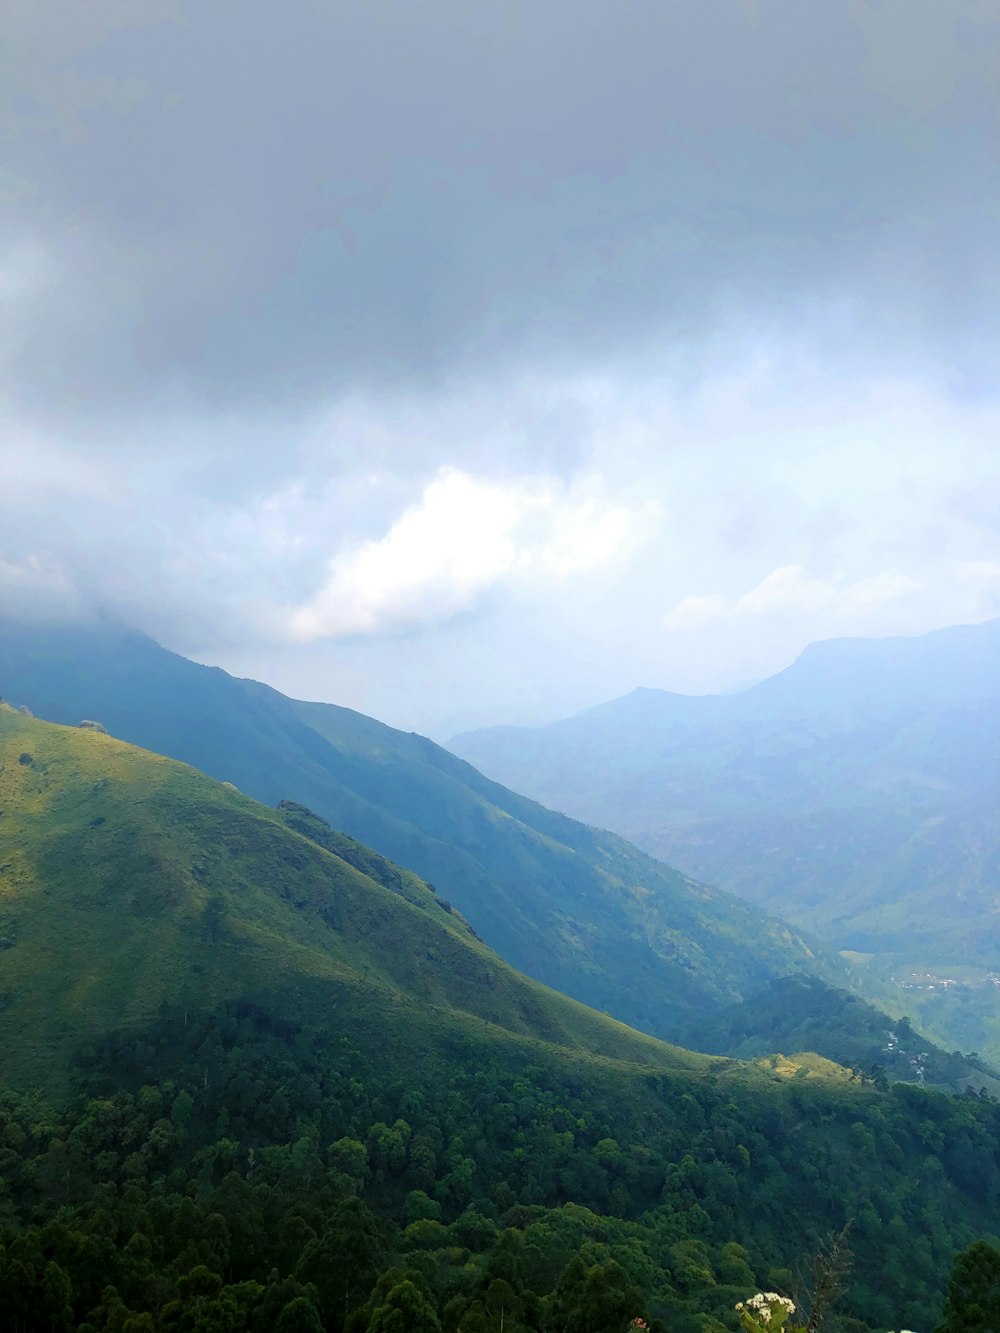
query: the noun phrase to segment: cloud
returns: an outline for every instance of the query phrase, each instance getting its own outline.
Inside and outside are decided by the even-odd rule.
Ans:
[[[593,497],[576,503],[557,503],[549,505],[550,531],[544,543],[528,555],[528,563],[535,565],[555,579],[596,569],[609,562],[639,536],[635,525],[649,515],[648,507],[641,515],[623,505],[610,505]]]
[[[79,595],[65,571],[49,556],[32,553],[13,560],[0,556],[0,616],[12,616],[24,619],[62,619],[76,615],[81,610]]]
[[[920,585],[914,580],[902,574],[884,573],[850,582],[838,573],[827,579],[810,576],[801,564],[788,564],[775,569],[757,585],[732,602],[720,595],[690,595],[680,600],[665,617],[664,624],[669,629],[686,629],[727,617],[768,617],[786,615],[805,617],[818,612],[833,612],[849,616],[865,616],[917,590]]]
[[[1000,614],[1000,562],[985,560],[957,562],[953,567],[954,575],[972,603],[970,614],[982,619],[989,619]]]
[[[310,410],[359,385],[385,393],[501,366],[580,365],[711,332],[727,320],[820,325],[827,355],[911,359],[933,346],[957,376],[989,370],[1000,263],[993,239],[993,143],[982,127],[995,123],[998,13],[980,0],[899,0],[875,4],[614,4],[607,0],[553,0],[545,5],[363,4],[90,0],[70,19],[63,0],[14,5],[4,34],[10,50],[2,204],[18,277],[18,333],[7,379],[19,405],[45,419],[158,411],[175,396],[202,404]]]
[[[681,599],[665,618],[664,623],[669,629],[682,629],[693,628],[726,615],[730,608],[725,598],[719,595],[702,596],[698,595],[690,595]]]
[[[504,706],[527,689],[550,714],[646,683],[697,690],[780,667],[809,639],[836,633],[916,632],[994,608],[1000,485],[995,154],[999,11],[982,0],[891,0],[854,4],[561,0],[532,4],[269,4],[259,0],[32,0],[10,10],[0,205],[0,555],[11,565],[0,597],[32,600],[32,559],[61,576],[66,596],[130,620],[181,651],[411,724],[447,708]],[[660,609],[670,606],[687,651],[665,654]],[[412,633],[403,654],[391,636],[438,624],[443,634]]]
[[[589,495],[576,499],[552,479],[527,477],[513,482],[490,481],[453,469],[442,469],[423,491],[419,502],[405,511],[382,537],[344,547],[331,561],[325,583],[314,596],[288,613],[286,626],[298,642],[389,634],[448,620],[474,607],[488,589],[514,576],[555,581],[592,570],[612,560],[635,535],[629,509]]]

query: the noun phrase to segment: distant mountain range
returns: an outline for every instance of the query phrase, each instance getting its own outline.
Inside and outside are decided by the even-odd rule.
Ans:
[[[597,831],[507,790],[422,736],[400,732],[345,708],[294,701],[267,687],[192,663],[140,635],[109,625],[46,628],[0,624],[0,695],[52,721],[97,720],[117,737],[179,759],[271,806],[284,799],[302,803],[351,836],[427,879],[511,965],[536,979],[650,1034],[696,1046],[699,1027],[712,1012],[742,1000],[773,979],[792,974],[816,976],[837,985],[851,984],[848,964],[742,899],[707,887],[645,855],[617,836]]]
[[[737,893],[843,950],[876,955],[884,971],[907,977],[916,969],[952,981],[958,967],[1000,968],[1000,620],[909,638],[837,640],[812,645],[786,670],[733,696],[682,696],[647,688],[564,721],[539,728],[496,728],[455,737],[450,748],[492,776],[582,820],[617,831],[656,856]],[[971,1044],[1000,1043],[997,988],[965,993],[963,1035]],[[912,998],[942,1019],[940,997],[925,988]]]

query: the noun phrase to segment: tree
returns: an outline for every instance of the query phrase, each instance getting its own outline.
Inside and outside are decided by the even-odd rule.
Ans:
[[[324,1326],[313,1302],[304,1296],[298,1296],[284,1306],[275,1324],[275,1333],[323,1333]]]
[[[630,1320],[645,1314],[641,1295],[629,1280],[622,1266],[615,1261],[587,1266],[578,1254],[567,1266],[549,1300],[545,1326],[548,1333],[605,1333],[609,1329],[626,1328]]]
[[[439,1220],[441,1215],[441,1206],[437,1201],[433,1200],[422,1190],[411,1190],[404,1201],[402,1217],[405,1223],[409,1223],[421,1220]]]
[[[330,1145],[328,1152],[328,1159],[332,1168],[347,1176],[354,1190],[359,1193],[369,1178],[369,1157],[367,1148],[360,1141],[346,1137],[342,1137]]]
[[[847,1243],[852,1224],[849,1220],[840,1233],[830,1237],[813,1258],[811,1264],[811,1281],[806,1284],[809,1297],[810,1314],[806,1327],[808,1333],[813,1333],[822,1328],[827,1317],[846,1290],[848,1281],[853,1265],[853,1255]]]
[[[441,1325],[434,1307],[425,1292],[412,1280],[405,1279],[390,1290],[384,1303],[374,1310],[369,1327],[369,1333],[441,1333]]]
[[[944,1320],[934,1333],[995,1333],[1000,1317],[1000,1250],[985,1241],[978,1241],[956,1257],[951,1274]]]
[[[42,1284],[42,1304],[53,1333],[57,1330],[69,1330],[73,1327],[72,1286],[69,1278],[64,1270],[54,1261],[48,1261],[45,1266]]]
[[[352,1309],[367,1299],[378,1275],[383,1259],[382,1239],[375,1217],[359,1199],[351,1198],[336,1206],[324,1235],[306,1244],[295,1271],[299,1280],[313,1283],[318,1293],[318,1302],[326,1322],[345,1318]]]

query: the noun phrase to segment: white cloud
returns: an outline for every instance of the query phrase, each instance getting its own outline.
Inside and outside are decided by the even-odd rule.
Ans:
[[[732,610],[753,615],[765,615],[777,612],[803,612],[814,611],[830,605],[836,594],[836,577],[828,581],[809,577],[801,565],[791,564],[778,567],[756,586],[739,598]]]
[[[732,602],[717,594],[705,596],[689,595],[676,604],[666,616],[664,623],[670,629],[692,628],[710,621],[727,617],[793,615],[800,616],[829,611],[850,616],[864,616],[918,589],[920,585],[908,576],[892,573],[884,573],[848,583],[843,575],[836,573],[826,579],[810,576],[801,564],[789,564],[777,567],[757,585]]]
[[[730,608],[725,598],[719,595],[700,596],[690,595],[683,598],[667,615],[664,622],[667,628],[676,629],[693,628],[726,615]]]
[[[557,578],[595,569],[608,562],[629,543],[634,533],[633,524],[642,517],[625,506],[605,504],[593,497],[577,503],[557,503],[550,507],[551,533],[548,541],[533,556],[545,571]]]
[[[0,615],[14,615],[29,618],[69,615],[78,609],[78,594],[71,581],[57,561],[48,555],[32,553],[18,560],[9,560],[0,555]]]
[[[967,614],[973,618],[989,619],[1000,614],[1000,562],[985,560],[957,562],[953,567],[953,571],[966,597],[969,608]]]
[[[486,590],[511,577],[522,576],[553,581],[592,570],[612,560],[634,536],[632,511],[589,494],[579,498],[548,477],[523,477],[512,483],[485,480],[455,469],[442,469],[424,490],[418,503],[406,510],[382,537],[344,547],[331,561],[326,582],[309,601],[291,610],[286,621],[292,637],[300,641],[379,635],[447,620],[475,606]]]
[[[904,575],[889,573],[884,573],[869,578],[863,579],[840,589],[839,595],[835,600],[840,602],[846,609],[864,614],[896,601],[910,593],[918,590],[921,585],[916,581]]]

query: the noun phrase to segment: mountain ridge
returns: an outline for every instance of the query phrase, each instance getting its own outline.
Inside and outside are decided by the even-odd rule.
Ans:
[[[94,717],[122,738],[182,760],[270,805],[283,798],[299,801],[345,832],[430,881],[471,921],[477,932],[516,968],[645,1032],[690,1043],[701,1014],[739,999],[771,977],[801,970],[849,985],[852,969],[833,956],[823,956],[805,937],[740,900],[663,866],[615,836],[584,826],[500,786],[428,739],[395,730],[351,710],[291,700],[261,683],[240,681],[219,670],[194,664],[131,632],[82,625],[70,630],[7,624],[0,627],[0,693],[64,724]]]
[[[614,1059],[695,1068],[707,1058],[666,1046],[518,974],[477,938],[465,919],[416,877],[354,843],[355,860],[375,860],[376,879],[337,853],[343,834],[308,826],[316,817],[299,808],[271,810],[179,763],[93,731],[28,719],[0,704],[0,819],[2,823],[3,999],[0,1014],[7,1077],[62,1064],[65,1052],[123,1020],[135,1025],[154,1018],[164,1003],[197,1003],[200,1008],[281,990],[289,1016],[305,997],[318,997],[327,1008],[406,1011],[446,1006],[451,1027],[486,1028]]]
[[[924,968],[948,978],[956,965],[974,964],[984,970],[978,993],[942,1002],[930,992],[913,996],[918,1008],[935,1016],[934,1032],[950,1043],[1000,1056],[1000,1016],[990,1004],[986,973],[1000,958],[1000,765],[1000,619],[904,639],[830,641],[810,647],[787,670],[735,696],[674,696],[644,689],[546,728],[473,732],[451,743],[485,771],[576,817],[609,827],[693,876],[727,887],[839,949],[877,956],[873,970],[886,979]]]

